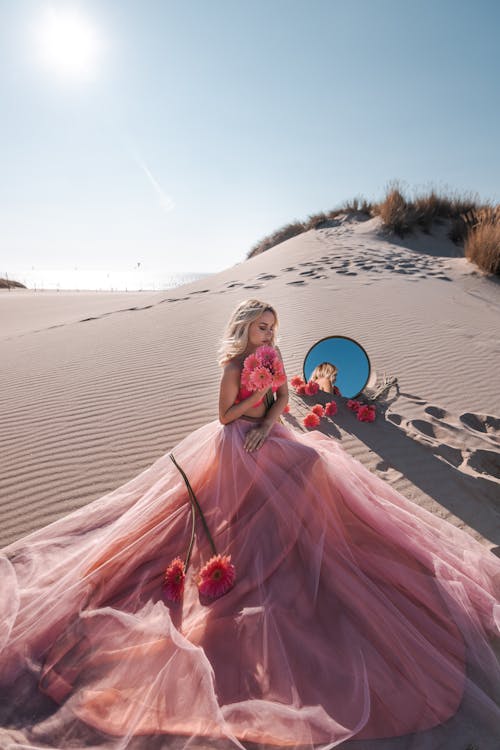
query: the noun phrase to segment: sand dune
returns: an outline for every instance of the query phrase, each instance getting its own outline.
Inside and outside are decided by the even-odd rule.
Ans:
[[[220,371],[215,361],[218,341],[231,310],[240,300],[254,295],[276,305],[281,319],[279,342],[289,377],[300,372],[304,355],[316,340],[335,333],[355,338],[364,346],[376,371],[398,376],[400,396],[390,398],[374,424],[360,423],[338,398],[339,410],[333,422],[323,422],[321,429],[341,441],[345,449],[409,498],[456,524],[497,552],[500,546],[500,393],[496,384],[500,363],[498,326],[500,299],[498,284],[476,270],[442,237],[420,237],[403,244],[381,235],[378,218],[362,223],[345,221],[295,237],[263,254],[210,277],[163,293],[92,293],[11,291],[0,293],[0,341],[2,356],[0,451],[0,545],[7,544],[110,491],[141,471],[195,428],[216,417]],[[299,430],[309,399],[291,395],[291,413],[284,418]]]

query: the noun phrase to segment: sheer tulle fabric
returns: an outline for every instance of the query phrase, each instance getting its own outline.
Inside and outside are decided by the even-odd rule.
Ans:
[[[162,574],[173,557],[184,555],[191,531],[191,510],[185,483],[167,454],[131,481],[88,506],[4,549],[0,558],[2,586],[0,680],[1,746],[32,748],[129,748],[135,750],[196,746],[211,747],[250,747],[257,745],[332,748],[344,743],[357,750],[438,750],[449,737],[473,738],[475,726],[494,738],[500,726],[500,671],[491,644],[499,633],[500,561],[465,533],[416,506],[362,466],[331,439],[318,433],[302,434],[276,423],[261,450],[249,454],[243,449],[245,433],[255,425],[241,419],[223,427],[217,420],[199,428],[171,451],[189,478],[220,553],[231,554],[237,575],[234,588],[215,601],[200,601],[195,575],[212,554],[199,518],[182,603],[167,603],[162,594]]]

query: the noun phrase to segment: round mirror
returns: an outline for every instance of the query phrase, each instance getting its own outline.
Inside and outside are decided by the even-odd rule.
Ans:
[[[355,340],[345,336],[331,336],[318,341],[310,348],[305,357],[303,365],[304,380],[317,380],[320,390],[330,393],[334,393],[334,385],[338,388],[342,396],[348,398],[354,398],[362,392],[369,379],[371,370],[369,358],[364,348]]]

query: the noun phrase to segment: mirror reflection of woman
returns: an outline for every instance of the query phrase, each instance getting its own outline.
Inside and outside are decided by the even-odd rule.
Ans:
[[[500,561],[470,535],[410,501],[344,450],[339,441],[319,432],[300,432],[279,422],[289,396],[286,383],[251,392],[241,383],[244,360],[262,346],[276,348],[278,316],[272,304],[251,298],[240,303],[232,313],[218,354],[221,369],[218,418],[197,428],[137,477],[91,504],[3,549],[0,553],[2,646],[0,654],[0,733],[23,747],[91,747],[95,750],[147,750],[190,745],[220,747],[266,746],[310,750],[356,740],[356,750],[372,750],[394,737],[398,750],[440,750],[453,739],[446,732],[478,727],[494,736],[500,723],[498,666],[490,645],[498,633]],[[165,595],[165,570],[171,570],[175,597]],[[202,597],[201,570],[210,584],[211,598]]]
[[[334,365],[328,362],[323,362],[315,367],[309,379],[317,382],[320,389],[325,392],[330,393],[334,393],[334,388],[336,379],[338,372],[338,368]]]

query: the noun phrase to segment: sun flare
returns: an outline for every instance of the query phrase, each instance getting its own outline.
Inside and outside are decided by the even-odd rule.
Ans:
[[[41,63],[50,70],[64,77],[79,78],[89,78],[96,74],[101,44],[97,30],[87,18],[75,8],[49,8],[42,19],[37,31],[37,40]]]

